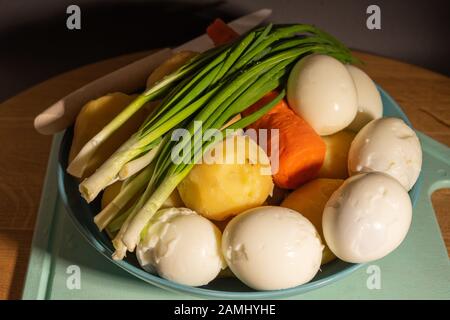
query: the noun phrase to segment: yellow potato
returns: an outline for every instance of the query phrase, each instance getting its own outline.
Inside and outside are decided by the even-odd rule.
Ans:
[[[348,177],[347,163],[348,159],[348,152],[352,141],[356,133],[344,130],[339,132],[332,135],[322,137],[326,145],[326,153],[324,161],[322,166],[318,174],[318,178],[345,179]]]
[[[281,206],[292,209],[299,212],[313,224],[321,237],[322,241],[325,245],[322,258],[322,265],[334,260],[336,257],[331,251],[325,243],[322,228],[322,215],[326,203],[336,189],[338,189],[343,182],[341,179],[315,179],[302,186],[294,191],[282,202]]]
[[[112,93],[89,102],[82,108],[76,119],[73,138],[71,148],[69,155],[69,162],[72,161],[84,145],[107,124],[136,97],[132,96],[117,92],[118,93]],[[98,149],[90,160],[82,179],[89,176],[106,160],[110,157],[112,153],[136,131],[145,119],[149,111],[145,108],[142,108],[129,119],[106,140]]]
[[[252,140],[247,136],[233,136],[217,144],[203,159],[203,163],[195,165],[189,174],[178,186],[178,190],[182,199],[186,206],[209,219],[220,221],[238,214],[247,209],[260,206],[272,192],[273,188],[272,178],[270,174],[270,162],[263,150]],[[212,158],[225,161],[211,162]]]
[[[164,62],[153,71],[150,75],[147,80],[147,88],[151,86],[163,78],[167,75],[175,71],[179,68],[184,64],[197,55],[198,53],[190,51],[182,51],[175,54]]]

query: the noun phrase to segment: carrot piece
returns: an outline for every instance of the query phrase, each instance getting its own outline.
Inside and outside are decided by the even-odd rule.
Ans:
[[[320,137],[305,120],[295,114],[288,106],[284,100],[281,100],[274,108],[248,128],[259,129],[279,129],[279,163],[278,170],[273,176],[274,182],[278,187],[286,189],[295,189],[300,185],[316,177],[323,163],[325,156],[326,146],[324,142]],[[231,28],[220,19],[216,19],[207,29],[207,33],[216,46],[225,44],[237,38],[239,35]],[[252,113],[271,101],[279,94],[276,92],[271,92],[243,112],[244,116]],[[267,146],[269,157],[271,154],[270,131],[269,130]]]
[[[278,187],[288,189],[294,189],[306,182],[316,177],[321,167],[325,157],[326,147],[325,143],[306,121],[297,115],[290,109],[285,101],[281,100],[278,104],[265,115],[248,127],[256,130],[261,129],[279,129],[278,141],[279,157],[278,171],[273,176],[274,182]],[[279,94],[276,92],[270,92],[255,104],[250,107],[243,112],[244,115],[252,113],[274,99]],[[269,130],[268,135],[267,150],[270,157],[271,154],[271,138]]]
[[[240,35],[220,19],[216,19],[214,22],[207,27],[207,33],[210,38],[213,42],[215,46],[217,46],[228,43],[235,39]]]

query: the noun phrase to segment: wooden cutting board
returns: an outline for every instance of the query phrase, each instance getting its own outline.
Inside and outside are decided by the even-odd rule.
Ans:
[[[30,246],[51,143],[51,137],[39,135],[33,128],[33,119],[37,114],[62,97],[91,81],[149,53],[141,52],[103,61],[68,72],[43,82],[0,104],[0,144],[2,148],[0,154],[0,299],[20,299],[29,255]],[[358,52],[354,54],[365,62],[363,69],[399,103],[413,124],[415,128],[444,144],[450,146],[450,78],[425,69],[382,57]],[[448,251],[450,251],[450,190],[446,189],[435,192],[432,197],[435,210]]]

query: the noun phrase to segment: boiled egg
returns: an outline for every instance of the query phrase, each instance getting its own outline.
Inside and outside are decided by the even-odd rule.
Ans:
[[[325,206],[322,223],[324,236],[327,244],[333,253],[342,260],[353,263],[363,263],[382,258],[398,247],[405,237],[411,224],[412,214],[412,206],[410,198],[407,192],[398,181],[383,173],[373,172],[354,176],[346,180],[332,195]]]
[[[356,89],[357,95],[358,111],[355,118],[348,128],[353,131],[357,132],[365,125],[372,120],[377,119],[382,117],[383,108],[380,94],[376,87],[375,83],[371,79],[364,71],[352,65],[345,65],[354,82]]]
[[[422,160],[422,152],[419,140],[415,133],[403,120],[396,118],[380,118],[372,121],[359,131],[352,142],[349,150],[348,163],[349,174],[353,175],[363,172],[370,172],[374,171],[386,173],[399,181],[406,190],[410,190],[417,180],[421,170]]]
[[[221,233],[213,223],[188,208],[170,208],[158,211],[151,220],[136,250],[138,260],[143,269],[149,272],[157,272],[161,277],[184,285],[197,286],[205,285],[217,277],[221,269],[226,267],[221,251]]]
[[[227,225],[224,231],[222,241],[222,251],[228,265],[232,271],[239,279],[250,287],[257,290],[275,290],[288,288],[300,285],[309,281],[314,277],[320,268],[323,246],[317,232],[312,223],[296,211],[286,208],[271,206],[265,206],[251,209],[233,218]]]
[[[315,54],[306,57],[300,60],[293,68],[289,76],[287,88],[287,97],[289,105],[295,112],[308,122],[319,135],[330,135],[339,131],[345,128],[354,120],[358,108],[356,88],[353,79],[344,64],[332,57],[326,55]]]

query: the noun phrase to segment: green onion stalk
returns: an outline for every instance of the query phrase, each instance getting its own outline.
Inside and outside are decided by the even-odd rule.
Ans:
[[[72,175],[78,177],[82,176],[90,160],[95,152],[104,141],[109,137],[134,114],[149,101],[154,101],[163,96],[175,86],[180,80],[193,74],[214,57],[220,50],[227,49],[226,48],[217,48],[209,50],[200,56],[195,57],[177,70],[156,83],[136,98],[96,135],[86,143],[77,155],[69,165],[67,171]]]
[[[268,92],[278,87],[280,78],[288,73],[289,67],[297,57],[307,52],[313,48],[303,48],[299,49],[292,49],[268,58],[263,62],[255,65],[235,79],[219,93],[215,97],[199,114],[195,120],[203,122],[201,135],[193,132],[194,124],[190,124],[189,129],[192,139],[187,142],[194,146],[199,144],[194,138],[203,137],[207,145],[211,142],[202,134],[210,128],[220,128],[226,120],[245,109],[260,99]],[[140,233],[167,198],[190,171],[198,159],[194,158],[189,161],[183,161],[178,165],[172,164],[158,187],[130,223],[126,225],[126,230],[122,235],[122,241],[129,251],[133,251],[140,238]],[[249,125],[269,110],[263,107],[261,113],[241,119],[230,127],[234,128],[242,128]],[[269,106],[275,105],[284,95],[283,91]],[[194,157],[202,156],[203,151],[195,150]],[[166,166],[171,163],[171,159],[167,157],[164,162]],[[262,75],[255,81],[255,76],[259,71]],[[250,81],[250,85],[245,84]]]
[[[219,138],[211,139],[210,129],[220,129],[231,119],[253,104],[270,91],[282,87],[293,65],[304,56],[315,53],[327,54],[347,63],[355,61],[349,50],[334,38],[313,26],[296,24],[287,26],[271,25],[250,32],[228,45],[213,49],[199,55],[176,71],[160,81],[137,98],[85,145],[69,167],[68,172],[74,175],[81,175],[90,157],[104,141],[146,102],[165,96],[159,106],[144,122],[138,131],[134,134],[106,161],[94,173],[80,184],[80,193],[90,203],[110,182],[120,179],[128,181],[110,205],[95,218],[100,229],[106,228],[117,233],[113,241],[116,251],[113,258],[122,259],[128,251],[133,251],[139,241],[141,232],[165,201],[190,171],[194,165],[213,144],[227,136],[229,130],[223,130]],[[257,120],[284,97],[285,91],[280,89],[280,94],[272,101],[257,111],[233,123],[227,129],[242,129]],[[183,161],[174,163],[171,157],[173,149],[187,146],[192,151],[183,157]],[[185,128],[191,137],[180,142],[170,141],[171,133],[178,128]],[[140,197],[131,207],[125,210],[125,204],[135,197]],[[197,121],[202,123],[201,127],[196,126]]]
[[[143,125],[138,132],[129,139],[101,166],[88,178],[81,183],[79,188],[82,195],[88,202],[93,201],[100,191],[101,191],[115,179],[124,165],[131,160],[156,146],[155,142],[163,135],[176,125],[180,123],[198,109],[202,107],[218,87],[208,93],[203,95],[197,100],[194,99],[201,95],[212,82],[219,71],[223,62],[219,62],[219,58],[223,59],[225,54],[221,54],[202,70],[182,89],[184,96],[177,93],[170,99],[163,102],[158,110],[164,110],[168,109],[166,113],[158,112]],[[166,106],[174,104],[170,109]]]

